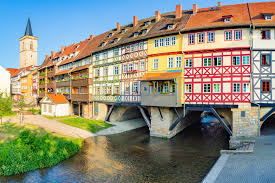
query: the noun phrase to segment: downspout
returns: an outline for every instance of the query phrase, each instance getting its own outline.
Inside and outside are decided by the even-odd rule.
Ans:
[[[184,91],[181,93],[184,93],[183,95],[184,101],[184,108],[183,112],[184,116],[186,115],[186,111],[185,100],[185,93],[184,89],[182,89]],[[179,32],[180,37],[181,35],[182,45],[181,51],[182,53],[182,57],[184,53],[183,50],[183,37],[180,31]],[[182,71],[184,75],[184,59],[182,59]],[[183,88],[184,88],[184,77],[183,79]]]

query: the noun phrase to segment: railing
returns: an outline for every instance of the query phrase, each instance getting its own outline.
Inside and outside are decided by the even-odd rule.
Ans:
[[[87,86],[92,84],[92,79],[89,79],[88,78],[84,79],[72,80],[72,86],[74,87]]]
[[[154,106],[166,106],[175,107],[180,104],[180,101],[177,101],[177,97],[176,97],[175,93],[170,93],[166,94],[161,94],[149,95],[142,95],[141,100],[141,105],[142,105],[149,106],[147,105]]]
[[[71,94],[71,100],[74,101],[86,102],[91,101],[92,97],[92,95],[90,94]]]
[[[56,82],[56,86],[57,88],[60,87],[69,87],[70,85],[70,81],[69,80],[67,81]]]

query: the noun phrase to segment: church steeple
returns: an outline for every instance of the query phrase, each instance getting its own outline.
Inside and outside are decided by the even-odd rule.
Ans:
[[[30,36],[33,36],[31,25],[30,18],[28,18],[27,26],[25,31],[25,35],[23,36],[28,36],[26,35]]]

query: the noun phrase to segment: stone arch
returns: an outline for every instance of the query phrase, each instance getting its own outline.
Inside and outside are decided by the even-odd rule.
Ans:
[[[138,118],[142,118],[142,116],[139,109],[135,106],[115,106],[111,115],[110,116],[109,121],[113,122],[116,121],[122,121],[134,119]]]
[[[275,114],[270,115],[266,120],[265,120],[261,122],[261,128],[260,126],[261,135],[275,135]]]

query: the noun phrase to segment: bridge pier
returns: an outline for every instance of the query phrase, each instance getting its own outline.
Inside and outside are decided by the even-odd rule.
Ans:
[[[180,117],[183,112],[183,108],[176,108],[176,110],[172,108],[166,107],[150,107],[151,121],[151,123],[150,136],[171,138],[173,137],[184,129],[192,124],[193,124],[200,121],[200,118],[202,111],[191,111],[187,112],[185,117],[182,119],[180,121],[173,130],[169,130],[169,129],[174,122]]]

